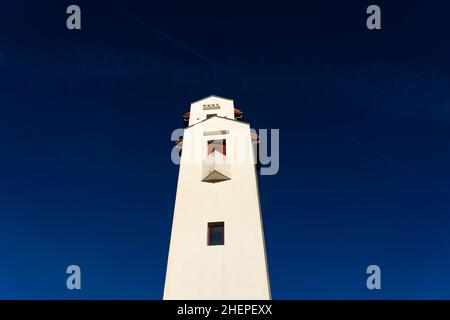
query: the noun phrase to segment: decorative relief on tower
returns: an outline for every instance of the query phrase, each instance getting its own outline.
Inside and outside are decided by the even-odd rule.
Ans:
[[[216,103],[214,104],[204,104],[203,106],[203,110],[209,110],[220,109],[220,105]]]

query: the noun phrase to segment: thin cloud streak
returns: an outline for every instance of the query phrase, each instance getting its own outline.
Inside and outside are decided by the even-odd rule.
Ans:
[[[394,160],[389,156],[383,153],[381,153],[377,151],[373,152],[375,153],[382,158],[388,163],[400,169],[405,171],[412,176],[416,177],[418,176],[417,173],[410,169],[404,165]],[[349,141],[357,145],[361,146],[363,144],[358,140],[356,139],[351,137],[347,137]]]
[[[411,175],[415,177],[417,177],[417,174],[413,171],[405,166],[395,161],[386,155],[385,154],[381,154],[381,155],[385,161],[400,169],[404,170]]]
[[[202,60],[208,64],[214,67],[218,66],[219,65],[203,54],[191,47],[185,44],[166,33],[154,27],[134,16],[130,17],[136,22],[147,29],[151,31],[160,37],[185,50],[188,51]]]

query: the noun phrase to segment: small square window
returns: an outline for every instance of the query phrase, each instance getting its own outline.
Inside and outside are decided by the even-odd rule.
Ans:
[[[209,140],[208,143],[208,155],[214,151],[215,150],[216,150],[224,155],[226,155],[226,140],[224,139],[219,139],[217,140]]]
[[[215,222],[211,223],[208,223],[208,235],[207,242],[208,246],[220,245],[224,245],[224,222]]]

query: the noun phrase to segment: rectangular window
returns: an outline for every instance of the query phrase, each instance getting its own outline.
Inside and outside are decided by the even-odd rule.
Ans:
[[[208,235],[207,242],[208,246],[220,245],[224,245],[224,222],[215,222],[211,223],[208,223]]]
[[[206,117],[208,119],[214,116],[217,116],[217,114],[207,114]]]
[[[216,140],[209,140],[208,143],[208,155],[214,151],[215,150],[216,150],[224,155],[226,155],[226,140],[224,139],[218,139]]]

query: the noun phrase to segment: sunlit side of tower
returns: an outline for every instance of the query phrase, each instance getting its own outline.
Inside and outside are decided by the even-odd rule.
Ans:
[[[270,299],[271,297],[255,163],[254,147],[257,143],[257,136],[251,133],[250,125],[242,121],[242,112],[234,107],[234,101],[215,96],[211,96],[192,103],[190,111],[184,115],[185,127],[183,136],[178,143],[181,153],[181,157],[168,260],[164,293],[164,299]]]

